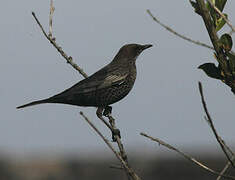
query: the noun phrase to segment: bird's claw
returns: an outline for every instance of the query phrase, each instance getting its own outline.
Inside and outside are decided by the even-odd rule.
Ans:
[[[108,117],[112,112],[112,107],[110,106],[106,106],[103,112],[103,116]]]

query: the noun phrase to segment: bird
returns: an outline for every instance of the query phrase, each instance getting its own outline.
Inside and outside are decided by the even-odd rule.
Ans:
[[[139,44],[127,44],[120,48],[120,49],[116,55],[110,63],[99,70],[90,76],[82,80],[71,87],[67,89],[60,93],[45,99],[34,101],[17,107],[17,109],[25,108],[26,107],[46,103],[53,103],[66,104],[78,106],[93,107],[97,107],[96,113],[99,118],[102,116],[102,112],[110,105],[119,101],[125,97],[132,89],[136,79],[136,60],[139,55],[146,49],[147,49],[153,46],[150,44],[141,45]]]

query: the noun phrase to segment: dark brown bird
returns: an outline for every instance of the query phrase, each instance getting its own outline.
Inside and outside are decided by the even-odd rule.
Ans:
[[[34,105],[45,103],[58,103],[74,105],[81,106],[89,106],[98,107],[97,113],[98,117],[102,116],[102,112],[105,107],[118,101],[125,97],[129,93],[133,86],[136,78],[136,60],[140,53],[144,50],[153,46],[149,44],[145,45],[133,44],[127,44],[122,47],[114,58],[113,61],[95,73],[87,78],[79,82],[70,88],[58,94],[43,100],[36,101],[17,107],[18,109]]]

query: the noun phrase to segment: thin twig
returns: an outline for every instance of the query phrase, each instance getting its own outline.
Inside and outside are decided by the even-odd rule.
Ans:
[[[153,141],[154,141],[166,147],[171,150],[175,151],[181,155],[185,158],[192,162],[201,168],[204,169],[209,172],[215,175],[220,175],[220,173],[210,168],[198,161],[194,158],[191,157],[185,153],[181,151],[169,144],[168,144],[165,142],[157,138],[154,138],[144,133],[141,133],[139,134],[150,139]],[[223,177],[231,179],[235,179],[235,177],[227,175],[222,175]]]
[[[112,122],[111,124],[112,119],[114,122],[114,118],[109,114],[110,115],[107,115],[109,119],[110,123],[110,124],[102,117],[104,116],[98,116],[98,117],[111,131],[114,137],[112,137],[114,141],[115,140],[114,142],[118,142],[117,143],[120,153],[119,153],[124,161],[126,162],[129,167],[130,167],[128,163],[126,154],[124,150],[123,144],[122,144],[120,139],[118,135],[114,134],[113,131],[113,130],[117,129],[116,128],[115,124],[114,127]],[[128,179],[129,180],[132,178],[129,175],[129,173],[125,171]]]
[[[103,135],[95,126],[84,114],[81,110],[80,114],[87,122],[95,131],[103,140],[109,148],[110,148],[117,158],[121,163],[125,169],[132,178],[134,180],[142,180],[138,176],[133,170],[133,169],[129,167],[127,163],[125,162],[121,156],[114,148],[111,144]]]
[[[206,113],[207,119],[212,130],[215,136],[217,141],[220,145],[220,146],[227,158],[230,162],[233,167],[234,167],[233,161],[231,159],[228,153],[227,152],[226,145],[225,147],[224,142],[218,134],[215,128],[211,117],[208,111],[205,100],[204,99],[203,91],[201,82],[199,82],[198,85],[199,85],[199,89],[201,97],[201,99],[205,113]]]
[[[220,139],[223,143],[223,144],[228,152],[232,155],[230,156],[235,156],[234,152],[233,152],[229,146],[226,145],[228,144],[224,143],[226,142],[222,140],[221,137],[219,137]]]
[[[34,12],[32,12],[32,14],[34,18],[39,26],[41,30],[44,35],[50,42],[59,52],[66,60],[67,62],[68,63],[74,68],[85,78],[89,77],[88,76],[77,64],[73,62],[73,58],[72,57],[67,55],[62,49],[55,41],[54,39],[49,37],[46,33],[43,27],[37,18]]]
[[[110,165],[109,167],[112,169],[123,170],[123,167],[119,165]]]
[[[179,37],[185,40],[195,44],[201,46],[214,50],[214,48],[213,47],[199,41],[196,41],[181,34],[175,31],[171,28],[168,26],[164,24],[156,18],[157,17],[153,15],[149,9],[148,8],[147,12],[155,22],[156,22],[170,32]]]
[[[119,136],[117,135],[115,135],[115,138],[117,142],[120,152],[120,153],[122,157],[126,162],[128,165],[128,161],[126,153],[124,149],[124,147]],[[110,113],[108,116],[110,124],[112,128],[113,129],[117,129],[115,124],[115,120],[111,115]]]
[[[120,138],[119,135],[114,134],[114,139],[116,140],[120,153],[120,154],[122,158],[127,164],[129,167],[128,159],[126,153],[124,149],[124,147]],[[111,114],[106,115],[108,116],[110,124],[112,128],[113,129],[117,129],[115,124],[115,120],[112,116]]]
[[[232,24],[220,10],[216,7],[214,3],[213,4],[211,0],[207,0],[209,3],[213,8],[225,21],[234,33],[235,31],[235,29]]]
[[[50,9],[49,22],[49,33],[48,35],[51,39],[52,37],[52,21],[53,15],[55,8],[53,4],[53,0],[51,0],[50,3]]]
[[[220,180],[222,176],[227,170],[230,166],[231,164],[229,160],[223,169],[220,173],[220,174],[217,178],[216,180]],[[235,158],[235,156],[232,156],[231,160],[232,158],[232,162]]]

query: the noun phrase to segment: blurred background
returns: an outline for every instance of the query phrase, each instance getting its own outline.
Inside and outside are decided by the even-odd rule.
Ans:
[[[53,19],[53,35],[58,43],[68,55],[73,57],[75,62],[87,73],[91,74],[110,62],[121,46],[128,43],[153,44],[152,48],[141,54],[137,61],[137,79],[134,87],[130,94],[123,100],[113,105],[113,115],[121,132],[123,142],[130,162],[143,179],[164,179],[176,177],[183,179],[189,175],[190,179],[211,179],[215,177],[200,169],[177,154],[143,137],[139,133],[144,132],[152,136],[157,137],[177,147],[220,171],[226,163],[226,159],[207,123],[204,119],[204,113],[201,103],[198,87],[198,81],[202,82],[208,108],[218,132],[231,148],[235,148],[234,96],[228,87],[219,81],[208,78],[202,71],[196,68],[200,65],[207,62],[215,62],[212,51],[185,41],[171,34],[153,21],[146,11],[148,9],[163,22],[179,32],[196,40],[211,44],[205,27],[201,17],[196,14],[188,1],[155,0],[143,1],[127,1],[123,0],[115,1],[102,0],[98,1],[82,1],[68,0],[54,2],[55,8]],[[25,0],[17,1],[10,0],[1,2],[0,21],[1,56],[0,67],[1,95],[0,108],[0,179],[78,179],[91,179],[105,175],[102,179],[119,179],[126,176],[118,170],[109,168],[110,165],[118,163],[113,154],[79,114],[82,110],[89,118],[103,133],[111,141],[110,131],[97,119],[94,108],[75,107],[66,105],[45,104],[18,110],[14,107],[28,102],[48,97],[64,90],[83,79],[81,75],[69,66],[53,46],[46,40],[31,14],[33,10],[44,27],[48,32],[49,10],[50,1]],[[235,8],[235,1],[228,1],[224,11],[229,14],[229,18],[234,26]],[[220,33],[229,32],[230,28],[226,26]]]

